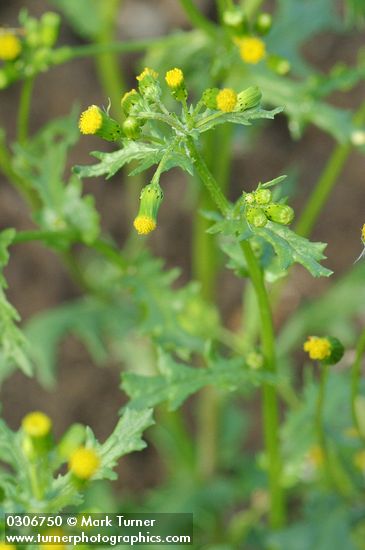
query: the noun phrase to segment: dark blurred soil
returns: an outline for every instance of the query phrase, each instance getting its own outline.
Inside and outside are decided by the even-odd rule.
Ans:
[[[59,349],[58,385],[52,392],[42,389],[36,381],[17,373],[4,383],[1,393],[3,415],[12,428],[17,428],[23,415],[35,408],[44,410],[53,417],[56,434],[60,435],[69,424],[76,421],[90,425],[100,439],[104,439],[112,430],[124,398],[118,388],[120,368],[116,365],[100,368],[96,367],[81,344],[71,337]],[[295,202],[299,210],[310,192],[334,146],[332,140],[313,127],[307,129],[303,138],[295,144],[290,138],[284,117],[280,117],[269,125],[252,152],[236,155],[231,178],[231,195],[236,197],[241,189],[272,178],[296,165],[299,175],[299,189]],[[364,158],[354,151],[313,233],[313,239],[328,242],[328,264],[335,272],[335,278],[348,269],[360,250],[359,229],[364,222],[365,189],[364,184]],[[58,257],[37,243],[15,247],[6,274],[9,284],[8,296],[25,321],[37,313],[70,300],[79,293]],[[75,101],[85,107],[92,103],[103,103],[104,97],[97,80],[95,67],[90,59],[59,67],[40,77],[35,89],[31,126],[34,132],[50,119],[67,114]],[[166,260],[167,267],[179,266],[182,271],[181,282],[190,278],[191,217],[185,200],[185,182],[181,173],[175,172],[173,185],[169,186],[159,229],[150,240],[154,252]],[[163,34],[174,28],[188,26],[176,2],[169,0],[125,0],[125,8],[119,22],[119,36],[124,39]],[[132,213],[126,210],[125,189],[119,175],[110,182],[87,181],[87,188],[95,197],[104,228],[112,234],[120,245],[124,243]],[[363,43],[363,36],[354,33],[341,36],[326,34],[319,37],[306,47],[306,55],[317,67],[326,69],[339,60],[354,62],[355,53]],[[314,280],[301,269],[297,269],[286,292],[287,299],[277,314],[279,323],[302,301],[322,293],[331,281]],[[14,227],[20,230],[32,227],[23,199],[0,177],[0,228]],[[146,451],[154,466],[141,469],[141,458],[129,457],[123,460],[119,469],[121,486],[126,483],[132,490],[151,486],[162,473],[153,450]],[[242,287],[227,271],[221,273],[218,299],[228,325],[234,328],[239,318],[239,304]],[[14,86],[0,95],[0,125],[6,127],[10,138],[14,138],[17,102],[20,86]],[[0,24],[14,25],[19,8],[26,5],[33,15],[40,14],[51,6],[44,0],[20,1],[7,1],[0,3]],[[70,166],[89,162],[89,151],[95,148],[94,140],[82,139],[70,156]],[[352,109],[363,101],[365,86],[361,85],[345,96],[339,94],[333,97],[333,103]],[[65,25],[60,39],[65,43],[79,43],[80,39]],[[212,0],[207,0],[200,4],[212,12]],[[133,59],[125,58],[124,65],[129,70]]]

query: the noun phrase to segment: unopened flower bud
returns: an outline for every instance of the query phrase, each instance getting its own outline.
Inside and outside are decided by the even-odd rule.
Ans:
[[[257,204],[261,205],[265,205],[270,203],[272,199],[272,194],[270,190],[270,189],[265,188],[261,188],[254,192],[254,198]]]
[[[137,139],[140,137],[141,133],[141,121],[134,117],[129,116],[124,122],[123,125],[123,130],[125,135],[130,139]]]
[[[272,203],[265,207],[264,211],[268,219],[274,222],[284,225],[289,225],[293,221],[294,215],[294,210],[290,206],[276,203]]]
[[[255,22],[255,29],[258,34],[265,35],[269,32],[272,26],[272,15],[266,12],[261,12],[263,13],[258,14],[257,18]]]
[[[240,92],[237,97],[237,102],[236,111],[243,111],[259,106],[262,96],[261,90],[256,86],[252,86]]]
[[[267,66],[277,74],[281,76],[284,76],[290,72],[291,66],[289,60],[283,57],[278,55],[272,54],[273,55],[269,55],[267,59]]]
[[[257,207],[251,207],[251,206],[247,208],[246,214],[246,218],[248,222],[249,223],[253,226],[259,228],[264,227],[267,223],[268,220],[264,212],[261,208]]]

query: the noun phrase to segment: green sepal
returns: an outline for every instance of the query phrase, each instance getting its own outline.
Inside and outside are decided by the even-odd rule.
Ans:
[[[203,103],[207,106],[206,107],[212,110],[217,110],[217,104],[216,99],[219,92],[219,88],[209,88],[204,91],[202,98]]]
[[[323,364],[329,365],[333,365],[339,362],[342,358],[344,354],[344,347],[340,341],[337,338],[333,337],[326,337],[329,342],[330,342],[331,350],[330,356],[320,362],[324,363]]]
[[[252,86],[240,92],[237,96],[237,105],[235,111],[241,112],[256,107],[260,104],[262,96],[261,90],[256,86]]]
[[[141,124],[139,120],[134,117],[129,116],[124,122],[123,125],[123,129],[125,136],[129,138],[130,139],[137,139],[140,137],[141,133]]]
[[[152,182],[143,188],[140,195],[140,205],[139,209],[138,216],[146,216],[153,219],[157,224],[157,216],[159,208],[163,199],[163,192],[159,184]]]
[[[289,225],[293,221],[294,215],[294,210],[290,206],[282,204],[275,203],[271,203],[263,209],[268,219],[274,222],[284,225]]]
[[[267,223],[268,220],[263,210],[259,207],[257,207],[251,206],[247,208],[246,213],[246,218],[248,222],[249,223],[255,227],[264,227]]]
[[[95,132],[95,134],[107,141],[116,141],[122,137],[123,133],[122,129],[118,122],[112,118],[106,113],[100,109],[100,113],[102,116],[102,124],[100,128]]]

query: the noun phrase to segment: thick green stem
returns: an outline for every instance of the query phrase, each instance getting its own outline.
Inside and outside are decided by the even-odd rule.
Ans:
[[[180,3],[184,10],[189,20],[195,28],[199,28],[205,32],[209,35],[215,38],[217,37],[217,27],[203,15],[195,5],[193,0],[180,0]]]
[[[337,145],[327,163],[321,176],[304,209],[296,226],[296,232],[300,235],[305,236],[309,235],[321,212],[340,175],[352,149],[352,143],[346,143]],[[359,125],[363,123],[365,119],[365,101],[354,116],[354,123]]]
[[[356,357],[352,367],[351,386],[351,407],[353,422],[356,429],[361,439],[365,441],[365,436],[364,431],[359,421],[357,407],[357,400],[360,392],[361,374],[361,365],[363,356],[365,352],[365,330],[361,336],[358,342],[356,353]]]
[[[268,459],[270,496],[271,500],[270,515],[270,520],[272,528],[279,528],[285,523],[285,508],[283,491],[281,485],[282,462],[281,460],[279,442],[279,407],[277,395],[275,387],[268,383],[264,383],[263,388],[263,417],[265,445]],[[255,290],[260,312],[261,328],[261,337],[262,349],[265,360],[265,369],[271,373],[276,373],[276,365],[275,338],[270,304],[264,281],[263,274],[250,245],[249,241],[242,241],[242,249],[245,256],[250,277]]]
[[[18,114],[17,128],[18,142],[22,144],[27,140],[28,134],[29,119],[31,103],[32,93],[34,85],[34,77],[29,77],[25,79],[22,87],[19,105]]]

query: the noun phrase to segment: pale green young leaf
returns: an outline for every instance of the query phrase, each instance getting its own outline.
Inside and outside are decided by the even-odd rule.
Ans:
[[[209,115],[205,117],[201,117],[199,120],[199,124],[197,127],[200,133],[210,130],[216,126],[227,122],[249,126],[252,120],[267,119],[273,119],[278,114],[283,111],[283,107],[278,107],[270,111],[259,108],[251,109],[243,112],[221,113],[217,113],[214,115]]]
[[[154,407],[160,403],[168,402],[170,410],[175,410],[191,395],[207,385],[212,385],[226,391],[248,390],[269,377],[266,373],[249,370],[242,357],[228,358],[218,357],[210,360],[207,368],[193,368],[181,363],[175,362],[171,356],[160,350],[158,364],[158,374],[154,376],[144,376],[131,373],[122,374],[122,387],[131,399],[129,406],[139,409],[147,406]]]
[[[264,228],[254,228],[254,233],[270,243],[274,249],[279,261],[281,268],[285,270],[294,263],[300,263],[304,267],[315,277],[325,276],[327,277],[331,275],[332,271],[322,266],[319,262],[325,258],[323,251],[327,245],[323,243],[314,243],[305,238],[298,235],[287,227],[277,223],[269,221]]]

